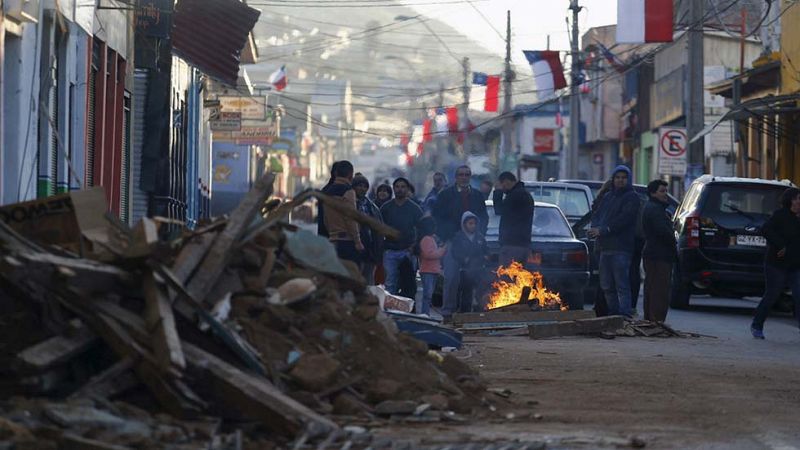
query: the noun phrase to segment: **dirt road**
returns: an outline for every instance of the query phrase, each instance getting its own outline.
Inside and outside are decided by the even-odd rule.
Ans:
[[[409,430],[423,442],[456,444],[453,448],[465,448],[466,442],[519,441],[545,444],[547,448],[615,448],[645,445],[649,449],[800,449],[800,337],[795,322],[789,317],[773,318],[766,324],[767,341],[754,341],[746,330],[751,316],[749,307],[701,307],[688,311],[672,311],[668,322],[678,329],[716,336],[718,338],[619,338],[612,340],[593,338],[565,338],[534,341],[524,337],[468,336],[466,348],[458,355],[479,369],[492,388],[511,390],[513,420],[507,420],[497,413],[493,418],[464,424],[389,428],[384,431],[391,435],[409,435]]]

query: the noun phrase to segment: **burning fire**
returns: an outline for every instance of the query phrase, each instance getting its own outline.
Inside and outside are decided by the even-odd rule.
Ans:
[[[513,282],[500,280],[491,284],[495,291],[490,296],[487,309],[494,309],[519,303],[525,287],[530,287],[529,301],[537,302],[540,308],[565,310],[569,309],[561,301],[560,295],[549,290],[543,285],[543,276],[538,272],[531,272],[525,269],[519,262],[513,261],[508,267],[499,267],[496,273],[498,277],[508,276]]]

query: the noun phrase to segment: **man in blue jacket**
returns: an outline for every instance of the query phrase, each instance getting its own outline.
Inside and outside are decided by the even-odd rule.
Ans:
[[[612,190],[603,199],[593,217],[589,237],[597,238],[597,245],[600,250],[599,268],[600,272],[600,283],[605,295],[610,315],[632,316],[632,304],[630,284],[630,266],[635,244],[636,227],[640,205],[638,196],[633,189],[631,172],[628,167],[621,165],[615,168],[612,177]]]

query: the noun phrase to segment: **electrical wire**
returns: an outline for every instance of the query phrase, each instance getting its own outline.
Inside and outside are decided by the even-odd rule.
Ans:
[[[432,2],[398,3],[387,3],[379,4],[367,3],[357,4],[353,3],[331,4],[320,4],[319,2],[291,3],[283,3],[278,0],[264,0],[248,3],[249,6],[255,6],[290,7],[300,7],[304,8],[308,7],[319,8],[387,8],[392,7],[405,8],[411,6],[453,5],[458,4],[463,4],[468,2],[468,0],[444,0]],[[474,1],[489,1],[487,0],[471,0]]]

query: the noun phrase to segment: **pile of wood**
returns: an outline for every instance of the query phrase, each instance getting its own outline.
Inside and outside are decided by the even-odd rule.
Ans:
[[[145,219],[130,230],[106,214],[84,214],[76,204],[78,236],[64,236],[65,227],[52,233],[11,226],[0,219],[0,352],[2,402],[0,406],[0,441],[37,442],[35,448],[122,448],[126,445],[154,448],[182,445],[192,448],[241,448],[243,440],[257,448],[295,441],[296,449],[314,438],[331,442],[348,438],[341,426],[354,418],[423,414],[430,419],[452,417],[453,412],[466,413],[483,401],[483,387],[476,374],[455,357],[431,353],[425,344],[398,332],[394,322],[383,313],[354,266],[338,259],[328,241],[286,223],[289,212],[313,196],[335,210],[341,206],[320,194],[308,192],[285,204],[269,201],[274,176],[266,174],[230,215],[164,240],[163,221]],[[390,237],[397,232],[356,213],[347,212],[354,219]]]

